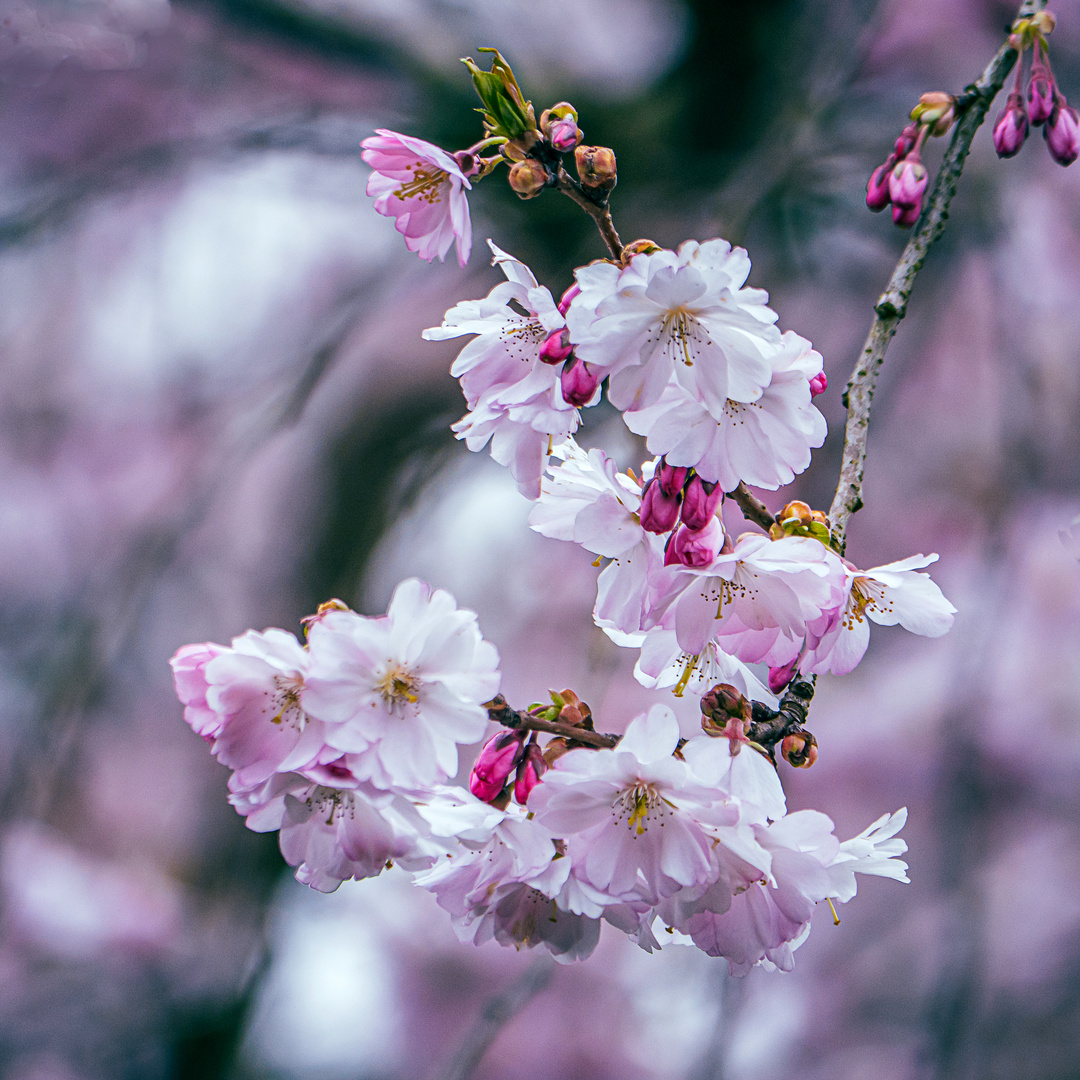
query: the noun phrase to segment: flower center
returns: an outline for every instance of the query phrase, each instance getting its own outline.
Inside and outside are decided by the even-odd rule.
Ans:
[[[670,805],[660,794],[652,784],[638,780],[633,787],[625,789],[617,796],[613,804],[616,823],[626,821],[628,827],[638,836],[643,835],[647,830],[651,817],[666,816],[666,807]]]
[[[333,825],[335,821],[346,817],[353,818],[355,814],[354,797],[352,792],[330,788],[323,786],[317,786],[308,797],[305,804],[312,812],[321,816],[325,814],[325,822],[327,826]]]
[[[412,167],[413,179],[403,185],[393,193],[395,197],[402,200],[418,198],[430,204],[440,201],[444,184],[448,181],[448,172],[434,167],[424,168],[424,162],[418,161]]]
[[[376,688],[383,698],[389,712],[393,713],[406,703],[413,704],[417,703],[420,680],[400,663],[391,663],[387,668],[381,679],[376,683]]]
[[[271,718],[271,722],[282,727],[292,727],[303,731],[307,718],[299,702],[300,694],[303,688],[303,678],[299,675],[279,675],[274,676],[274,690],[271,696],[271,707],[277,711]]]
[[[695,356],[698,337],[698,322],[691,312],[681,304],[667,313],[664,319],[663,329],[669,344],[677,353],[682,352],[678,358],[688,367],[693,366],[692,351]]]

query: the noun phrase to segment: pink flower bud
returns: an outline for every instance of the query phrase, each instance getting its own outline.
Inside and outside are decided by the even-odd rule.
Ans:
[[[828,386],[827,375],[822,371],[809,380],[812,397],[815,397],[827,390]]]
[[[665,495],[672,496],[677,496],[684,486],[689,469],[685,467],[667,465],[666,459],[662,459],[660,468],[657,475],[661,487]]]
[[[524,753],[526,731],[500,731],[484,745],[471,771],[469,786],[471,792],[480,799],[489,803],[501,793],[509,776],[513,772]]]
[[[681,511],[681,520],[690,530],[700,530],[705,528],[709,521],[713,518],[723,496],[723,492],[717,484],[704,481],[696,474],[686,486]]]
[[[894,148],[894,162],[907,156],[915,146],[917,141],[919,124],[911,123],[904,128],[901,134],[897,139]]]
[[[1075,161],[1080,151],[1080,117],[1075,109],[1066,104],[1064,97],[1059,96],[1053,112],[1043,128],[1044,137],[1051,155],[1055,161],[1065,167]]]
[[[657,478],[653,477],[644,487],[640,509],[640,524],[647,531],[659,534],[667,533],[673,528],[679,516],[679,500],[677,496],[669,496],[665,494]]]
[[[768,673],[768,683],[770,691],[775,694],[779,694],[791,681],[798,668],[798,656],[788,664],[781,667],[770,667]]]
[[[698,568],[710,566],[715,560],[721,549],[724,539],[724,531],[719,519],[712,517],[703,529],[695,531],[683,526],[674,531],[665,549],[664,566],[679,565]]]
[[[927,170],[915,154],[896,164],[889,176],[889,190],[890,198],[894,206],[905,207],[920,206],[928,181]]]
[[[1047,66],[1041,62],[1033,65],[1027,89],[1028,117],[1031,124],[1037,126],[1042,124],[1051,116],[1054,106],[1054,92],[1053,79]]]
[[[810,768],[816,761],[818,757],[818,749],[816,739],[809,731],[799,731],[784,738],[781,745],[782,756],[793,766],[797,768]]]
[[[900,206],[898,205],[893,207],[893,222],[900,227],[905,228],[913,226],[917,221],[921,212],[921,203],[913,206]]]
[[[1014,156],[1019,150],[1026,138],[1029,130],[1028,118],[1022,96],[1015,92],[1008,95],[1006,106],[995,122],[993,133],[994,146],[999,157],[1006,158]]]
[[[578,358],[562,370],[560,378],[562,396],[567,403],[578,408],[586,406],[595,395],[602,378],[590,370],[586,364]]]
[[[548,767],[540,747],[535,743],[529,743],[526,749],[524,758],[518,766],[514,789],[514,798],[521,805],[525,805],[531,793]]]
[[[558,304],[558,309],[561,315],[565,316],[572,302],[581,292],[579,285],[575,282],[563,294]]]
[[[562,329],[555,331],[546,338],[540,347],[539,358],[542,362],[553,365],[564,362],[572,352],[573,347],[570,342],[566,329]]]
[[[582,138],[582,132],[572,117],[565,117],[550,124],[548,131],[548,137],[551,144],[558,151],[565,152],[576,147]]]
[[[867,183],[866,204],[871,211],[878,212],[882,210],[890,203],[889,186],[889,175],[896,162],[896,155],[890,155],[888,159],[872,173]]]

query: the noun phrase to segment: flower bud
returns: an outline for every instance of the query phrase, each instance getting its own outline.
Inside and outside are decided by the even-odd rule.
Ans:
[[[918,124],[912,123],[904,128],[901,134],[897,139],[894,147],[893,164],[898,160],[902,159],[908,155],[916,145],[918,133]]]
[[[1053,79],[1047,66],[1040,61],[1033,65],[1027,89],[1028,113],[1029,122],[1037,127],[1051,117],[1054,106],[1054,90]]]
[[[921,203],[913,206],[900,206],[898,205],[893,207],[893,220],[896,225],[903,228],[908,228],[914,225],[918,220],[921,213]]]
[[[593,398],[602,380],[598,374],[590,370],[584,361],[576,359],[563,369],[560,378],[562,396],[567,403],[577,408],[586,406]]]
[[[1053,159],[1065,167],[1075,161],[1080,151],[1080,117],[1075,109],[1066,104],[1064,97],[1060,96],[1050,117],[1046,122],[1043,130],[1045,141]]]
[[[529,199],[539,195],[548,183],[549,178],[547,170],[544,165],[532,158],[527,158],[516,163],[510,168],[509,177],[510,186],[521,199]]]
[[[484,745],[471,771],[469,784],[470,790],[477,798],[489,802],[501,793],[509,776],[513,772],[524,753],[526,731],[500,731]]]
[[[954,96],[945,92],[929,92],[921,95],[919,103],[911,112],[911,119],[930,129],[931,135],[942,136],[947,132],[955,117],[955,108],[956,100]]]
[[[889,176],[889,187],[890,199],[896,208],[919,207],[928,182],[927,171],[915,154],[896,164]]]
[[[736,719],[749,722],[752,715],[752,705],[737,688],[730,684],[717,684],[701,697],[700,708],[703,716],[722,729],[727,720]]]
[[[827,390],[828,386],[828,382],[827,377],[823,371],[818,373],[809,381],[812,398],[817,396]]]
[[[582,701],[575,692],[569,689],[565,689],[557,695],[552,694],[553,699],[557,697],[562,703],[560,710],[556,718],[561,723],[578,726],[591,726],[591,710],[588,704]]]
[[[813,522],[813,510],[808,504],[800,500],[792,500],[781,509],[777,516],[777,520],[786,531],[790,529],[799,527],[808,528]]]
[[[774,694],[779,694],[791,681],[798,669],[799,658],[797,657],[788,664],[781,667],[769,667],[768,674],[768,683],[770,691]]]
[[[724,538],[723,528],[719,520],[713,516],[703,529],[696,531],[684,526],[678,528],[672,534],[665,549],[664,566],[679,565],[696,568],[707,567],[714,562],[722,546]]]
[[[680,517],[684,525],[693,530],[702,530],[714,516],[723,496],[723,492],[718,484],[704,481],[696,473],[688,483],[684,494]]]
[[[892,169],[896,163],[896,155],[890,155],[888,159],[872,173],[867,183],[866,194],[866,205],[872,212],[880,212],[890,203],[889,186],[889,177]]]
[[[580,145],[575,149],[575,161],[579,179],[583,187],[608,191],[615,187],[617,180],[616,161],[614,153],[610,148]]]
[[[582,133],[577,124],[577,111],[567,102],[561,102],[555,106],[543,112],[540,119],[540,128],[551,144],[558,152],[565,152],[572,149],[582,141]]]
[[[1008,95],[1006,106],[995,122],[993,132],[993,142],[998,156],[1002,158],[1012,157],[1017,153],[1028,135],[1029,126],[1027,114],[1022,97],[1019,93],[1013,92]]]
[[[518,766],[514,787],[514,798],[521,805],[525,806],[531,792],[540,781],[541,777],[548,767],[540,748],[535,742],[530,742],[526,748],[524,757]]]
[[[561,363],[569,357],[573,350],[566,328],[561,328],[548,336],[541,345],[539,352],[539,359],[544,363],[553,365]]]
[[[689,469],[682,466],[671,466],[666,463],[666,459],[662,458],[660,468],[657,473],[658,480],[665,494],[669,496],[677,496],[684,486]]]
[[[581,292],[579,285],[575,282],[563,294],[557,306],[560,313],[565,316],[572,302]]]
[[[799,768],[809,768],[816,762],[818,755],[816,738],[810,733],[806,731],[800,731],[785,737],[781,744],[781,754],[793,766]]]
[[[1056,17],[1049,11],[1043,10],[1034,14],[1030,20],[1033,27],[1036,31],[1045,37],[1054,31],[1056,24]]]
[[[641,526],[647,531],[659,534],[667,533],[673,528],[679,517],[679,500],[677,496],[669,496],[664,493],[658,479],[655,477],[647,482],[643,490],[642,500],[639,513]]]

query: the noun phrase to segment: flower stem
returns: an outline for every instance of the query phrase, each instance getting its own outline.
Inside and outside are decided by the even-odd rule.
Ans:
[[[623,244],[614,226],[608,205],[608,196],[606,191],[600,198],[592,198],[560,165],[557,174],[557,188],[585,210],[593,219],[613,259],[620,260],[623,253]]]
[[[915,227],[886,288],[874,307],[875,317],[843,398],[848,412],[839,482],[829,513],[834,548],[842,554],[846,547],[846,532],[850,517],[863,506],[862,493],[869,419],[876,380],[890,342],[906,312],[907,303],[918,272],[923,266],[929,247],[944,231],[949,206],[956,189],[973,138],[1018,58],[1018,54],[1008,43],[1003,45],[975,83],[968,86],[956,102],[958,120],[927,205]],[[1025,0],[1016,17],[1030,16],[1045,7],[1046,0]]]

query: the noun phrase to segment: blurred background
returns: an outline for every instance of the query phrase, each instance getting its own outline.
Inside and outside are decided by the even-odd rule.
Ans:
[[[821,808],[848,838],[883,813],[907,804],[912,885],[867,878],[836,928],[822,911],[792,973],[728,978],[724,963],[678,946],[649,957],[612,932],[588,963],[557,968],[543,957],[459,944],[435,901],[396,871],[322,897],[294,883],[272,836],[253,835],[226,803],[226,774],[183,722],[166,662],[179,645],[297,621],[330,595],[377,614],[399,579],[414,573],[453,592],[502,652],[505,694],[520,705],[568,685],[590,702],[603,730],[617,730],[656,697],[632,682],[632,659],[591,626],[595,573],[587,553],[531,533],[510,475],[451,438],[464,404],[447,368],[457,348],[419,339],[456,300],[484,295],[497,279],[482,250],[485,236],[524,259],[558,295],[577,265],[604,253],[589,220],[554,192],[523,206],[497,173],[472,196],[477,251],[468,269],[420,263],[366,198],[358,142],[382,125],[462,148],[479,137],[471,86],[457,58],[497,44],[538,108],[571,99],[589,142],[613,146],[621,169],[612,209],[624,240],[646,235],[666,246],[719,235],[746,246],[784,327],[809,337],[826,358],[830,439],[789,495],[828,508],[843,440],[841,392],[905,235],[863,207],[864,186],[923,90],[961,90],[995,53],[1015,6],[983,0],[91,0],[0,0],[0,1076],[14,1080],[421,1080],[452,1075],[458,1048],[497,1032],[474,1077],[673,1080],[1062,1079],[1080,1076],[1080,545],[1062,533],[1080,510],[1080,170],[1054,165],[1036,132],[1015,160],[997,160],[986,128],[978,135],[944,239],[932,250],[878,384],[863,511],[851,523],[849,556],[865,568],[921,551],[942,553],[934,577],[961,611],[951,635],[935,642],[876,627],[867,660],[847,679],[822,678],[810,722],[822,749],[813,771],[783,773],[792,808]],[[1062,0],[1051,55],[1062,89],[1080,100],[1080,0]],[[612,412],[590,412],[582,437],[636,467],[643,453]],[[522,1008],[505,1026],[482,1020],[493,999]],[[693,702],[680,706],[688,736],[696,723]]]

